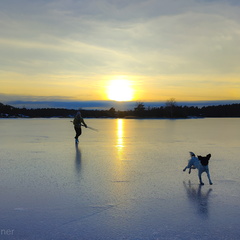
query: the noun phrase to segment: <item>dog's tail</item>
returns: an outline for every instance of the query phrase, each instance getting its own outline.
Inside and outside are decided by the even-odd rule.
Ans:
[[[195,157],[196,156],[193,152],[189,152],[191,157]]]

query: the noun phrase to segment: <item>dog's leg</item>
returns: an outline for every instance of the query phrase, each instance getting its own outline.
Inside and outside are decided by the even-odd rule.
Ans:
[[[187,166],[182,170],[185,171],[186,171],[187,168],[189,168],[189,175],[191,172],[191,167]]]
[[[191,159],[188,161],[188,165],[182,170],[185,171],[186,171],[187,168],[189,168],[189,174],[191,171],[192,162]]]
[[[198,171],[198,175],[199,179],[201,185],[205,185],[204,184],[202,181],[202,177],[201,179],[202,172],[200,171]]]
[[[209,184],[212,185],[213,184],[211,180],[209,170],[206,171],[207,175],[207,176],[209,180]]]

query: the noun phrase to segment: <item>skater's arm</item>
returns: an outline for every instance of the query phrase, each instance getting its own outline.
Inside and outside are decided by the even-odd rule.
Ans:
[[[87,125],[84,121],[82,117],[81,121],[83,124],[86,129],[87,127]]]

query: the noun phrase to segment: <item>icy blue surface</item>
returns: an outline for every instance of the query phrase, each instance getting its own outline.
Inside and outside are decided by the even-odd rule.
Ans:
[[[89,126],[97,128],[99,133],[85,128],[77,146],[74,142],[74,131],[70,119],[0,119],[0,189],[1,193],[0,204],[0,239],[13,239],[28,240],[32,239],[57,240],[73,239],[102,240],[111,239],[115,240],[180,239],[214,239],[238,239],[240,235],[239,221],[240,211],[240,193],[239,188],[240,180],[239,167],[240,119],[205,119],[169,120],[100,119],[85,119]],[[186,166],[190,151],[200,155],[213,154],[209,165],[213,186],[209,185],[205,174],[203,174],[204,186],[200,187],[198,183],[197,171],[193,170],[190,175],[181,170]]]

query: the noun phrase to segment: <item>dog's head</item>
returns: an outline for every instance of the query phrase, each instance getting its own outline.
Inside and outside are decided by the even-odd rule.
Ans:
[[[206,155],[205,157],[201,156],[198,156],[198,159],[202,162],[200,163],[204,166],[207,166],[209,161],[211,157],[211,154]]]

